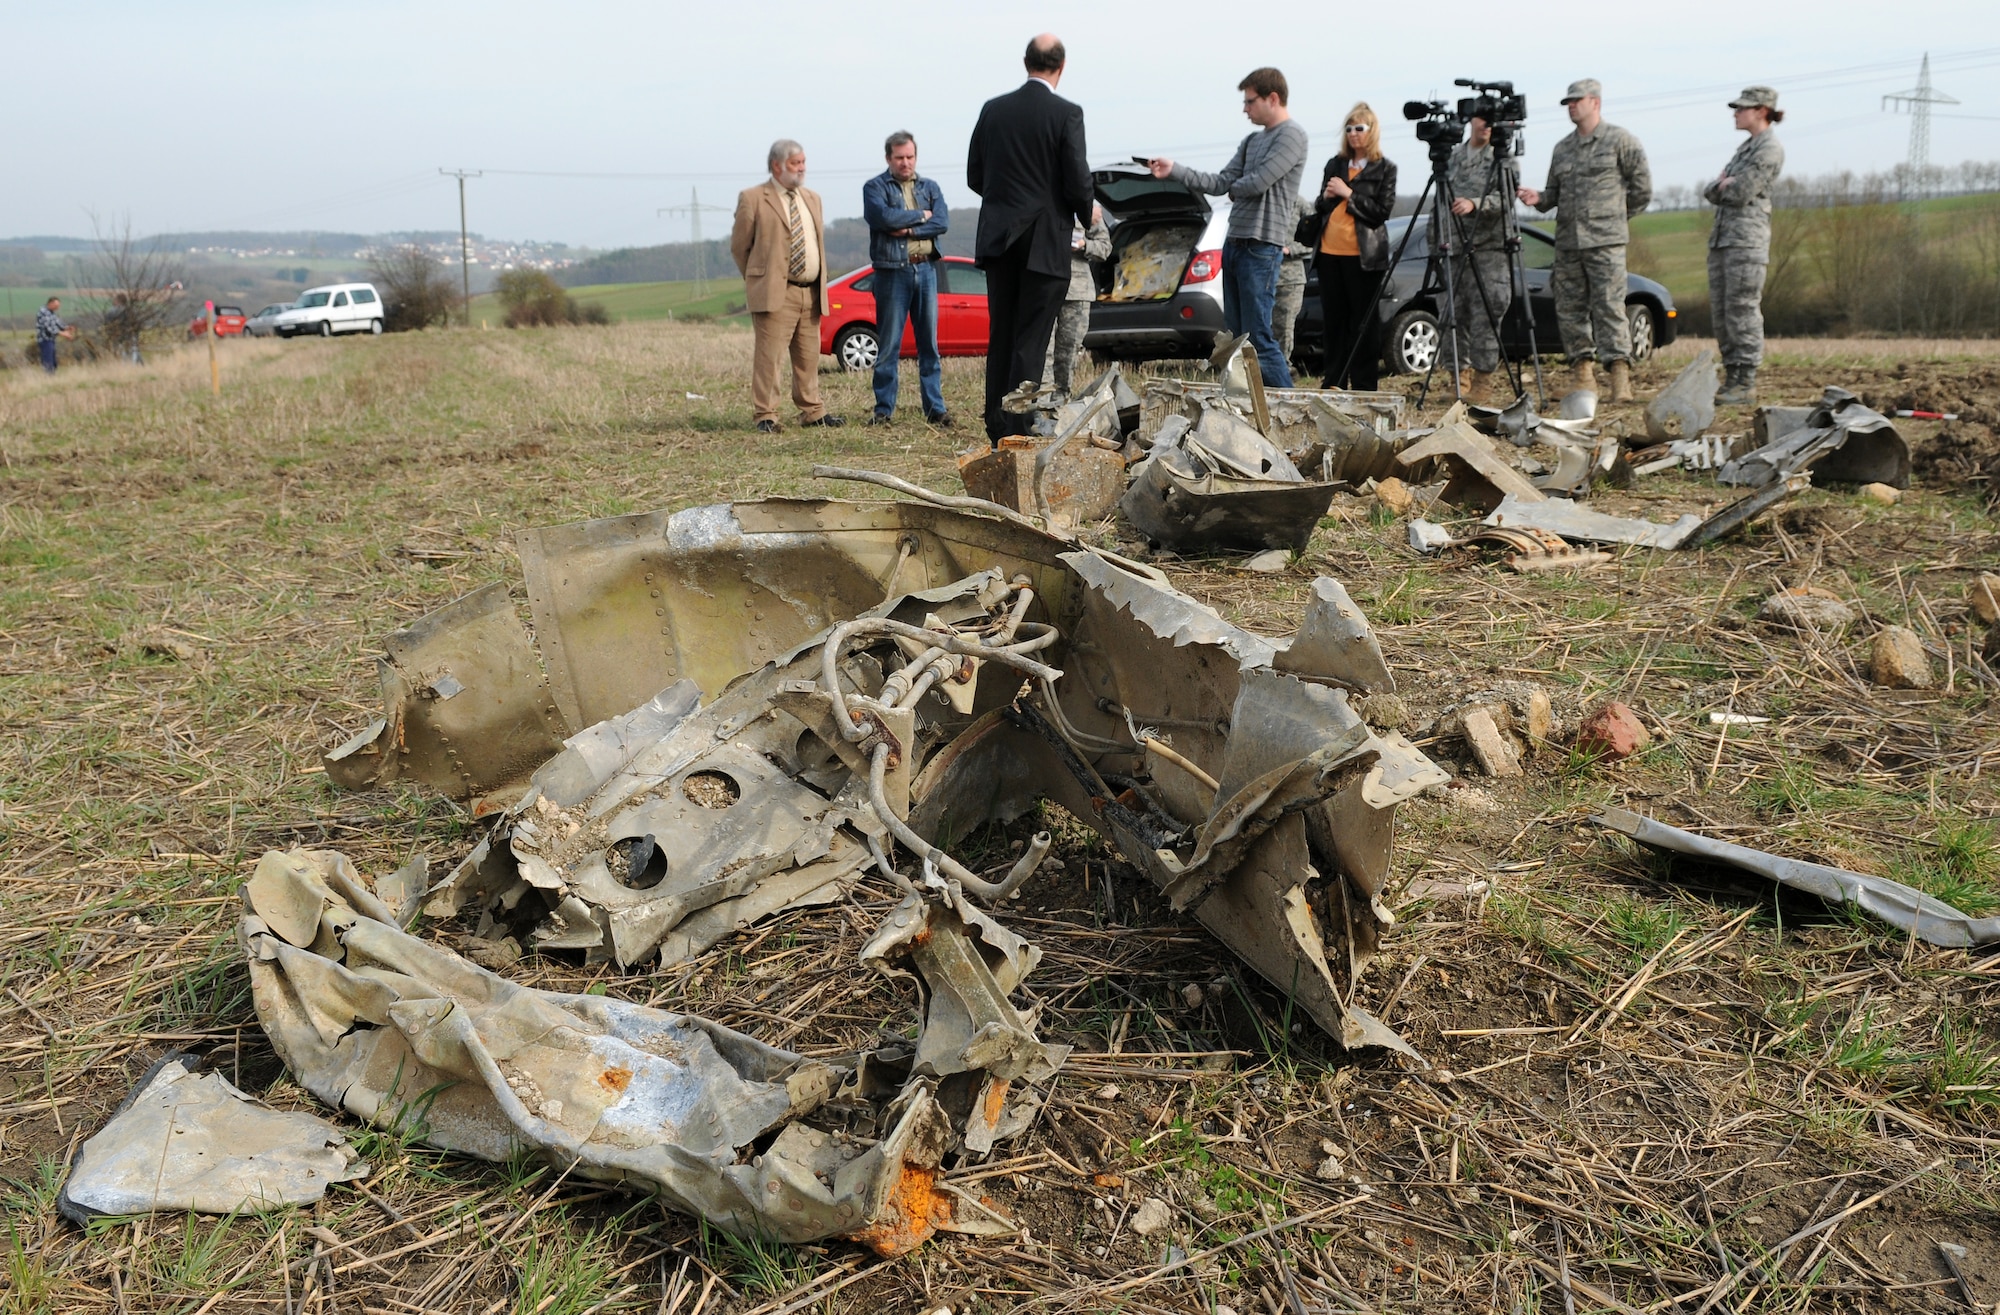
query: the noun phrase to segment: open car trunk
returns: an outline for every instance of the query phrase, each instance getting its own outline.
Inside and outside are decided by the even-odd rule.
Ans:
[[[1136,163],[1101,168],[1093,174],[1096,199],[1112,223],[1113,252],[1109,263],[1109,286],[1100,299],[1113,302],[1168,300],[1177,292],[1212,211],[1208,201],[1179,181],[1154,179],[1144,166]]]

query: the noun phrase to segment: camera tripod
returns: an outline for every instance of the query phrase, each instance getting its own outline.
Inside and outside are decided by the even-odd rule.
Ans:
[[[1433,376],[1447,349],[1450,353],[1453,394],[1458,399],[1460,374],[1458,307],[1454,253],[1473,246],[1463,218],[1452,211],[1453,191],[1449,175],[1450,156],[1460,140],[1456,134],[1435,133],[1427,139],[1431,170],[1411,218],[1386,266],[1377,300],[1388,291],[1390,276],[1398,266],[1417,227],[1416,216],[1427,213],[1432,261],[1440,263],[1443,296],[1438,319],[1440,350],[1433,355],[1419,392],[1418,407],[1427,399]],[[1493,165],[1489,180],[1506,200],[1502,212],[1503,250],[1507,253],[1512,301],[1522,308],[1534,374],[1535,406],[1546,405],[1533,314],[1529,301],[1522,242],[1515,207],[1517,126],[1497,125],[1492,128]],[[1505,308],[1495,308],[1474,268],[1467,268],[1479,297],[1479,306],[1497,341],[1501,341]],[[1517,398],[1526,393],[1526,373],[1507,358],[1503,345],[1500,352],[1500,366]],[[1337,378],[1346,378],[1355,354],[1368,335],[1357,335]]]

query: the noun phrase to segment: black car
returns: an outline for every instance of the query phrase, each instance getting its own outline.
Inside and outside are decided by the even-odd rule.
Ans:
[[[1389,373],[1420,374],[1430,368],[1442,345],[1437,316],[1443,297],[1442,271],[1433,267],[1427,236],[1428,215],[1393,219],[1386,225],[1392,254],[1397,251],[1412,221],[1416,226],[1378,301],[1378,313],[1385,327],[1382,337],[1384,365]],[[1677,313],[1670,293],[1661,283],[1628,273],[1626,307],[1631,324],[1634,362],[1644,362],[1655,349],[1675,341]],[[1533,312],[1535,344],[1545,355],[1562,351],[1548,284],[1555,254],[1553,237],[1541,228],[1522,225],[1523,263]],[[1309,268],[1306,296],[1295,330],[1294,360],[1302,369],[1319,370],[1324,327],[1315,277]],[[1518,300],[1502,321],[1501,348],[1509,359],[1522,360],[1529,355],[1527,324]]]

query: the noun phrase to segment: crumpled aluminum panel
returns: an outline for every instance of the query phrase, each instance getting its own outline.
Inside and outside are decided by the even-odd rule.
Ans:
[[[1200,436],[1223,427],[1206,422],[1156,447],[1132,472],[1132,481],[1118,505],[1130,523],[1153,543],[1176,551],[1285,549],[1302,552],[1330,505],[1335,485],[1304,482],[1287,458],[1279,472],[1292,478],[1249,478],[1234,474],[1202,445]],[[1239,455],[1248,444],[1217,441],[1221,450]]]
[[[838,1235],[899,1255],[940,1227],[1006,1232],[938,1190],[938,1162],[952,1140],[949,1124],[925,1083],[913,1083],[860,1134],[834,1113],[856,1071],[782,1050],[706,1020],[592,995],[570,995],[522,987],[374,918],[346,898],[332,853],[267,853],[248,887],[239,931],[259,1020],[290,1070],[320,1099],[378,1125],[412,1128],[430,1145],[496,1162],[538,1151],[587,1178],[639,1185],[733,1233],[802,1242]],[[292,921],[299,907],[321,909],[310,928]],[[778,1137],[759,1155],[754,1145],[775,1129]]]
[[[1780,432],[1766,444],[1723,465],[1717,476],[1721,483],[1761,487],[1809,470],[1817,482],[1856,483],[1882,482],[1897,488],[1908,488],[1912,470],[1909,446],[1889,418],[1865,405],[1853,394],[1836,386],[1826,386],[1821,401],[1795,427]],[[1790,408],[1771,408],[1771,415],[1760,420],[1795,419]]]
[[[660,685],[570,741],[484,843],[431,895],[433,912],[510,908],[528,891],[549,920],[543,945],[632,961],[661,928],[620,939],[647,900],[614,898],[589,866],[549,850],[549,837],[597,826],[581,850],[603,857],[614,825],[676,845],[680,830],[627,817],[678,790],[706,761],[731,778],[756,825],[738,835],[739,855],[766,869],[742,889],[698,881],[706,906],[689,897],[659,943],[662,956],[690,952],[861,864],[857,851],[871,832],[865,797],[852,794],[853,747],[828,744],[814,728],[819,632],[803,628],[907,605],[906,619],[948,609],[982,571],[1029,578],[1035,595],[1031,619],[1058,632],[1045,657],[1063,671],[1050,705],[1008,676],[979,682],[979,704],[950,714],[924,711],[891,797],[907,798],[908,823],[920,836],[961,835],[1050,798],[1096,829],[1281,991],[1302,990],[1308,1014],[1347,1044],[1401,1044],[1352,1006],[1353,988],[1388,921],[1378,899],[1391,857],[1395,805],[1445,777],[1401,736],[1367,729],[1345,693],[1394,688],[1365,619],[1334,580],[1318,581],[1298,635],[1279,643],[1239,629],[1150,573],[1011,521],[918,504],[775,500],[682,513],[689,564],[673,562],[651,573],[707,587],[716,573],[776,581],[798,602],[774,622],[770,609],[712,630],[734,673],[693,675],[709,702],[689,713],[690,694]],[[700,633],[707,613],[665,588],[658,608],[679,632]],[[1133,721],[1197,767],[1191,772],[1132,740]],[[884,677],[859,670],[855,653],[841,670],[864,694]],[[778,775],[724,762],[723,751],[754,754]],[[630,576],[629,557],[612,552],[603,569]],[[1268,728],[1235,740],[1233,718]],[[1106,792],[1105,777],[1138,782],[1138,789]],[[633,625],[652,624],[650,590]]]
[[[369,1176],[370,1165],[360,1162],[338,1129],[314,1115],[267,1109],[215,1072],[198,1072],[196,1063],[177,1051],[150,1067],[102,1129],[78,1147],[56,1203],[59,1213],[81,1225],[98,1216],[125,1216],[173,1209],[212,1214],[252,1213],[319,1201],[331,1184]]]
[[[1819,897],[1831,903],[1850,903],[1929,944],[1946,948],[1967,948],[2000,942],[2000,917],[1972,918],[1944,902],[1897,881],[1802,860],[1792,859],[1698,835],[1624,809],[1608,808],[1596,821],[1647,846],[1727,864]]]
[[[557,748],[578,722],[564,715],[504,583],[482,587],[386,637],[379,665],[385,716],[325,758],[328,776],[347,789],[362,789],[402,779],[416,780],[459,798],[484,795],[518,783]]]

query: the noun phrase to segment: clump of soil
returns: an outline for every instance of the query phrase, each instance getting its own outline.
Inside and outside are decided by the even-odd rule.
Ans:
[[[1934,436],[1916,446],[1912,456],[1913,475],[1921,484],[1941,488],[1958,489],[1974,481],[1982,481],[1986,488],[1986,499],[1990,506],[2000,495],[2000,440],[1991,424],[1962,421],[1943,423]]]

